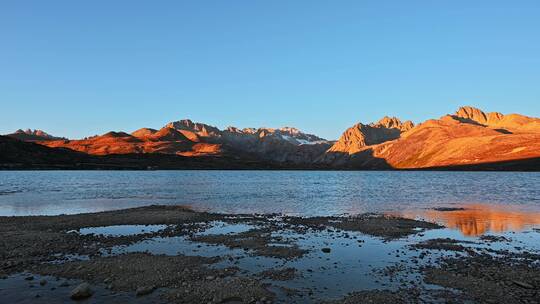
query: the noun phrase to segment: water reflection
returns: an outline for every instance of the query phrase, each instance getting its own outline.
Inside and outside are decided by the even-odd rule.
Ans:
[[[408,212],[400,214],[406,217],[419,217],[426,220],[440,223],[451,229],[456,229],[466,236],[479,236],[488,232],[499,233],[510,231],[522,231],[528,228],[536,226],[540,226],[540,213],[532,211],[511,209],[507,207],[495,205],[475,204],[460,206],[465,210],[443,211],[438,211],[433,209],[416,212]]]

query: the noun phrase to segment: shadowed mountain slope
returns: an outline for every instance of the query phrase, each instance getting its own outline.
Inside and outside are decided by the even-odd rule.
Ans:
[[[259,160],[247,157],[241,159],[225,156],[219,157],[211,156],[189,157],[161,153],[92,155],[63,148],[51,148],[35,143],[22,141],[5,136],[0,136],[0,170],[52,169],[73,170],[122,170],[175,169],[309,169],[305,167],[294,167],[290,165],[285,166],[277,163],[263,162]]]

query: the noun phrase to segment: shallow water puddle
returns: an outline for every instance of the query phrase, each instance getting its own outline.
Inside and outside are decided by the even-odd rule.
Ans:
[[[139,234],[152,233],[157,232],[166,228],[167,228],[167,225],[114,225],[112,226],[91,227],[85,228],[81,228],[79,231],[80,234],[85,235],[91,234],[116,237],[121,236],[135,235]]]
[[[516,252],[540,250],[540,234],[532,230],[521,233],[509,232],[489,235],[500,239],[488,241],[479,237],[465,236],[459,231],[446,228],[423,231],[417,234],[396,240],[386,240],[357,232],[333,230],[307,230],[304,234],[287,229],[272,232],[271,237],[279,241],[268,242],[267,246],[290,247],[296,245],[301,249],[309,250],[307,254],[298,258],[279,258],[256,255],[254,251],[241,248],[232,249],[222,244],[211,244],[193,241],[188,236],[158,237],[145,240],[126,246],[119,246],[112,249],[112,254],[131,252],[147,252],[155,254],[175,255],[179,254],[212,257],[216,256],[223,257],[223,260],[210,266],[221,268],[235,266],[240,268],[242,273],[255,276],[264,271],[292,268],[296,269],[295,276],[282,281],[275,279],[264,279],[274,286],[274,290],[279,296],[286,289],[293,289],[303,296],[301,303],[324,299],[339,298],[352,291],[378,289],[393,289],[422,285],[428,288],[439,288],[424,283],[418,267],[435,264],[438,258],[461,255],[467,255],[467,252],[420,248],[415,248],[411,245],[434,239],[450,238],[456,240],[460,246],[477,250],[506,250]],[[231,236],[261,227],[247,224],[231,224],[223,222],[212,222],[211,226],[195,235],[207,235],[222,234]],[[422,252],[431,252],[426,257],[422,257]]]
[[[340,233],[333,231],[312,231],[305,234],[298,234],[290,230],[283,230],[272,234],[283,238],[287,243],[271,243],[267,245],[288,247],[295,243],[302,249],[310,250],[304,257],[290,259],[284,259],[254,255],[250,250],[238,249],[231,249],[223,245],[213,245],[200,242],[194,242],[183,236],[171,237],[159,237],[146,240],[127,246],[120,246],[113,249],[112,254],[117,254],[131,252],[148,252],[154,254],[176,255],[177,254],[227,257],[213,267],[224,267],[236,266],[246,273],[253,275],[265,271],[291,267],[297,269],[297,276],[291,280],[281,281],[267,280],[277,286],[298,289],[315,297],[332,298],[340,297],[349,292],[361,289],[371,289],[385,287],[399,287],[400,282],[394,282],[382,276],[379,280],[373,278],[374,270],[407,260],[409,256],[395,256],[394,251],[405,248],[408,243],[406,240],[387,241],[355,232]],[[237,231],[238,225],[228,228],[222,222],[218,228],[210,228],[209,231]],[[330,248],[330,252],[323,252],[321,248]],[[408,280],[419,280],[419,278],[412,276]],[[407,250],[410,256],[413,251]]]
[[[202,235],[208,235],[231,234],[236,234],[248,231],[256,227],[257,226],[242,223],[238,223],[232,224],[221,221],[215,221],[208,223],[212,226],[197,234]]]
[[[135,252],[146,252],[158,255],[176,255],[180,254],[187,255],[195,255],[207,257],[211,257],[227,255],[243,255],[245,250],[237,249],[229,249],[228,247],[220,245],[212,245],[190,241],[186,236],[175,236],[173,237],[157,237],[141,241],[130,245],[113,247],[110,255]]]

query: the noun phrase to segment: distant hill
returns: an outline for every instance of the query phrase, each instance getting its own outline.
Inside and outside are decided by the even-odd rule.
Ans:
[[[41,130],[34,130],[28,129],[24,130],[20,129],[11,134],[6,135],[8,136],[17,139],[25,141],[34,142],[38,141],[59,140],[64,138],[55,137]]]
[[[215,157],[211,156],[191,157],[157,153],[143,154],[114,154],[97,156],[62,148],[53,148],[30,142],[26,142],[5,136],[0,136],[0,170],[51,169],[76,170],[92,170],[96,169],[119,170],[127,169],[132,170],[175,169],[286,169],[291,167],[256,160],[247,158],[243,159],[237,159],[226,157]]]
[[[33,167],[38,168],[43,165],[47,167],[52,164],[60,166],[71,166],[79,162],[83,162],[91,158],[89,155],[64,148],[51,148],[38,144],[19,140],[10,136],[0,136],[0,168],[24,168]]]

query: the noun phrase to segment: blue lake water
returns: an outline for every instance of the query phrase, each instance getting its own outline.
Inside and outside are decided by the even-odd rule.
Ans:
[[[271,232],[309,251],[305,256],[295,259],[283,259],[253,255],[250,251],[190,240],[187,236],[150,237],[129,245],[113,247],[106,255],[133,252],[173,255],[178,254],[227,257],[212,267],[238,267],[248,276],[265,270],[293,267],[302,274],[291,280],[282,282],[270,281],[279,299],[282,287],[298,289],[304,297],[298,303],[317,303],[319,298],[339,298],[352,291],[374,289],[396,289],[402,287],[403,280],[419,285],[424,284],[421,274],[404,271],[398,275],[388,277],[381,273],[386,267],[399,265],[407,269],[418,267],[414,262],[420,258],[420,265],[430,265],[439,257],[457,254],[455,252],[435,251],[424,260],[410,244],[437,238],[450,238],[467,242],[462,245],[478,251],[486,248],[500,250],[538,252],[540,247],[540,173],[484,172],[390,172],[270,171],[0,171],[0,215],[17,215],[64,214],[112,210],[154,204],[188,205],[197,210],[227,213],[276,213],[305,216],[355,214],[371,212],[393,214],[414,218],[420,218],[442,223],[447,228],[430,230],[394,240],[387,240],[357,232],[347,232],[330,229],[299,234],[285,229]],[[87,227],[70,233],[90,233],[114,236],[156,232],[168,226],[162,225],[121,225],[102,227]],[[4,299],[9,302],[30,298],[29,303],[37,301],[27,290],[29,282],[24,280],[24,276],[9,278],[7,288],[0,290],[0,302]],[[256,227],[251,225],[211,222],[209,227],[198,234],[236,234]],[[66,299],[65,293],[48,293],[39,288],[44,303],[50,303],[52,299]],[[480,235],[504,236],[502,241],[482,241]],[[98,296],[109,301],[108,293],[98,290]],[[441,207],[456,209],[442,211],[433,209]],[[331,248],[331,252],[322,252],[323,247]]]
[[[1,171],[0,176],[0,215],[66,214],[110,210],[154,204],[177,204],[188,205],[198,210],[231,213],[278,213],[307,216],[363,213],[368,212],[404,212],[442,206],[457,206],[475,204],[496,205],[517,210],[540,211],[540,173],[492,172],[396,172],[376,171],[347,172],[325,171]]]

